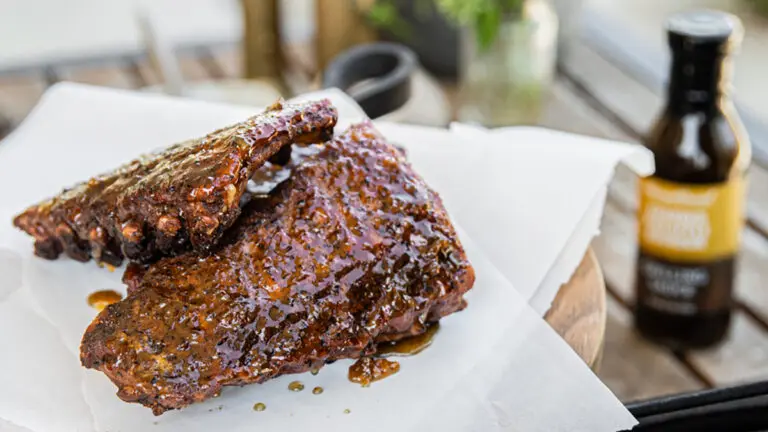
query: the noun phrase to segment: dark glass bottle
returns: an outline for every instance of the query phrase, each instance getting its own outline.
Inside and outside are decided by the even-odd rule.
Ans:
[[[640,333],[648,338],[677,349],[702,348],[719,343],[726,335],[730,322],[735,263],[744,222],[745,174],[751,155],[749,140],[730,100],[731,54],[740,42],[741,24],[735,16],[716,11],[696,11],[677,14],[668,18],[666,26],[671,54],[671,68],[666,106],[649,134],[646,145],[653,152],[656,165],[655,176],[640,180],[639,233],[639,250],[637,263],[635,324]]]

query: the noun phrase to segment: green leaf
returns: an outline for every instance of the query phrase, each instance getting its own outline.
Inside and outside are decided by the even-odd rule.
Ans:
[[[387,30],[401,40],[406,40],[410,39],[412,30],[409,25],[399,14],[395,5],[388,1],[378,1],[371,6],[367,14],[368,19],[375,27]]]
[[[369,8],[367,15],[369,20],[375,25],[379,27],[385,28],[391,25],[397,16],[397,11],[394,6],[394,5],[388,2],[378,1]]]
[[[502,3],[502,8],[505,12],[515,16],[521,14],[523,6],[523,0],[503,0]]]
[[[481,50],[486,50],[492,45],[498,33],[501,21],[501,13],[499,8],[495,7],[491,7],[478,12],[475,23],[475,31],[478,44]]]
[[[768,17],[768,0],[752,0],[751,3],[753,3],[753,7],[754,7],[758,14],[760,14],[765,17]]]
[[[458,23],[464,25],[474,25],[479,11],[487,9],[489,4],[497,0],[435,0],[440,10],[448,17]]]

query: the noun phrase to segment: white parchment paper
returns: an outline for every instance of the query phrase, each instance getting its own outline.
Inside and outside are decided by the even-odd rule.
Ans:
[[[487,130],[445,131],[380,123],[382,132],[407,148],[414,166],[444,198],[477,273],[476,285],[467,297],[470,307],[441,321],[441,329],[433,345],[419,355],[401,360],[401,372],[366,389],[346,381],[348,362],[341,361],[322,369],[318,375],[285,376],[268,383],[224,390],[221,397],[158,417],[139,405],[122,403],[114,394],[116,389],[103,374],[81,368],[78,358],[81,333],[96,313],[84,301],[90,292],[103,289],[123,290],[120,268],[112,274],[91,263],[83,264],[66,259],[48,261],[33,257],[31,239],[10,227],[11,217],[26,206],[101,171],[108,170],[137,155],[180,140],[195,137],[258,111],[252,108],[226,106],[68,84],[53,87],[23,125],[0,145],[0,222],[0,416],[0,430],[59,431],[171,431],[249,430],[416,431],[498,431],[611,431],[629,428],[636,422],[613,395],[528,304],[557,263],[566,280],[578,262],[562,262],[563,252],[579,229],[608,179],[584,185],[594,189],[578,200],[570,195],[584,177],[567,170],[551,178],[540,174],[524,185],[517,182],[524,172],[552,172],[549,165],[568,166],[548,144],[570,138],[552,136],[541,130],[503,131],[504,136],[489,139]],[[612,145],[632,153],[623,145],[600,143],[579,137],[586,141],[582,147],[585,168],[603,167],[607,174],[623,156],[619,150],[610,156]],[[360,119],[360,111],[337,91],[326,91],[340,109],[344,124]],[[287,383],[297,378],[307,387],[301,394],[287,391]],[[554,207],[533,200],[566,201],[570,204]],[[267,411],[256,412],[251,409],[256,402],[266,403]],[[309,389],[321,385],[326,392],[314,396]]]

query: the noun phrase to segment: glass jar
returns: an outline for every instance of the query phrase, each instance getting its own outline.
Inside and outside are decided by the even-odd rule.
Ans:
[[[520,13],[507,15],[502,22],[495,38],[488,48],[482,49],[477,42],[474,29],[464,28],[462,37],[458,117],[461,122],[478,124],[488,127],[521,124],[534,124],[538,121],[555,75],[557,48],[558,18],[550,5],[545,0],[525,0]]]

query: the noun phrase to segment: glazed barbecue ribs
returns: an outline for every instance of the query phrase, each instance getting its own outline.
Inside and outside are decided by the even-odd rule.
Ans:
[[[377,343],[425,332],[425,325],[464,308],[463,294],[474,284],[474,273],[438,195],[413,171],[400,152],[384,140],[368,123],[354,126],[296,167],[288,178],[264,198],[251,201],[218,246],[203,255],[193,252],[159,261],[129,277],[129,296],[103,310],[86,330],[81,346],[82,365],[103,371],[117,386],[120,399],[149,406],[156,415],[216,396],[222,387],[262,382],[283,374],[300,373],[338,359],[354,358],[375,353]]]
[[[337,118],[336,110],[326,100],[301,104],[275,104],[262,113],[243,122],[214,132],[203,138],[177,144],[161,152],[137,159],[110,173],[98,176],[76,186],[47,201],[31,207],[15,218],[14,224],[35,238],[35,253],[43,258],[56,259],[62,252],[79,261],[94,260],[118,266],[125,257],[133,261],[146,262],[165,255],[172,255],[190,248],[204,250],[215,244],[226,229],[232,225],[240,213],[240,200],[249,178],[258,167],[288,144],[321,142],[331,137]]]

